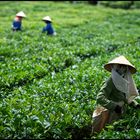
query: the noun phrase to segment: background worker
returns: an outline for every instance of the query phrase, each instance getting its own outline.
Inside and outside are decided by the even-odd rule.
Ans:
[[[21,31],[22,29],[22,19],[26,17],[25,13],[23,11],[19,11],[21,12],[17,13],[15,18],[12,24],[12,30],[15,31]]]
[[[47,35],[56,35],[56,33],[53,28],[52,23],[52,21],[50,17],[48,16],[47,16],[42,19],[46,24],[46,26],[42,29],[42,33],[47,32]]]

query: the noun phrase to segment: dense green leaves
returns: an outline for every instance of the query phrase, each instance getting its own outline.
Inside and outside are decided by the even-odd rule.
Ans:
[[[79,3],[74,5],[67,2],[54,3],[54,2],[36,2],[1,2],[0,7],[2,9],[0,19],[2,21],[0,29],[1,33],[0,46],[0,89],[0,138],[10,138],[14,139],[21,138],[60,138],[64,139],[71,138],[79,138],[90,137],[90,130],[92,112],[93,112],[97,94],[103,81],[109,76],[109,73],[103,69],[103,65],[113,58],[119,55],[125,55],[136,67],[138,72],[134,77],[139,90],[140,89],[139,78],[139,57],[140,47],[139,10],[128,11],[117,9],[106,9],[100,6],[95,7],[87,4]],[[136,138],[140,132],[139,129],[139,111],[129,109],[126,115],[120,120],[109,126],[96,137],[97,138]],[[10,28],[15,14],[22,9],[26,13],[28,18],[23,20],[23,32],[12,32]],[[53,25],[58,35],[51,37],[41,33],[41,31],[44,25],[41,20],[46,14],[50,15],[54,20]],[[6,10],[11,11],[5,14]],[[96,138],[93,135],[91,138]]]

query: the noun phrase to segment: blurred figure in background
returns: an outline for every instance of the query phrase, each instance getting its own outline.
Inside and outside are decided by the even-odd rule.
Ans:
[[[17,13],[12,25],[12,30],[15,31],[21,31],[22,29],[22,18],[25,18],[26,16],[24,12],[23,11],[19,11],[21,12]]]
[[[98,95],[97,96],[96,103],[96,107],[93,113],[92,119],[93,118],[92,130],[92,134],[96,132],[100,132],[105,126],[107,123],[109,124],[113,122],[115,120],[117,120],[125,113],[128,106],[128,105],[136,109],[140,109],[140,105],[137,101],[136,98],[139,94],[134,81],[133,82],[132,73],[133,75],[136,71],[135,67],[123,56],[119,56],[111,61],[105,65],[104,64],[104,68],[108,71],[111,72],[111,75],[103,85]]]
[[[56,35],[56,33],[53,28],[52,25],[52,21],[50,17],[48,16],[47,16],[42,19],[46,24],[46,26],[42,29],[42,33],[47,32],[47,35]]]

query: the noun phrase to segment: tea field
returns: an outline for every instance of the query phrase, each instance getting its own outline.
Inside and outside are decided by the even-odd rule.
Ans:
[[[94,136],[90,135],[92,115],[97,95],[99,91],[103,81],[107,79],[110,73],[103,69],[103,65],[114,58],[120,55],[124,55],[137,69],[137,73],[133,77],[139,90],[140,90],[140,9],[127,10],[107,8],[100,5],[96,6],[83,3],[73,4],[67,1],[63,2],[41,1],[8,1],[1,1],[0,4],[0,75],[0,139],[44,139],[48,138],[59,139],[74,139],[83,138],[87,139],[102,138],[136,139],[140,137],[140,111],[129,108],[127,114],[113,124],[108,126],[100,133]],[[23,31],[19,32],[13,32],[11,29],[12,22],[17,12],[22,11],[28,16],[22,22]],[[45,25],[41,20],[44,16],[48,15],[51,17],[53,22],[53,26],[58,35],[54,36],[48,36],[44,33],[41,33],[42,29]]]

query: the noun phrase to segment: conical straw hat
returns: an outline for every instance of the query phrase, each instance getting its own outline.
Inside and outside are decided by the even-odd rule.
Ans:
[[[52,22],[50,21],[52,21],[50,17],[48,16],[45,17],[41,20],[48,21]]]
[[[20,11],[20,12],[15,15],[21,17],[26,17],[25,13],[22,11]]]
[[[116,58],[104,65],[104,67],[106,70],[111,72],[111,66],[114,64],[120,64],[124,65],[129,66],[130,71],[133,75],[136,71],[136,69],[124,56],[120,56]]]

